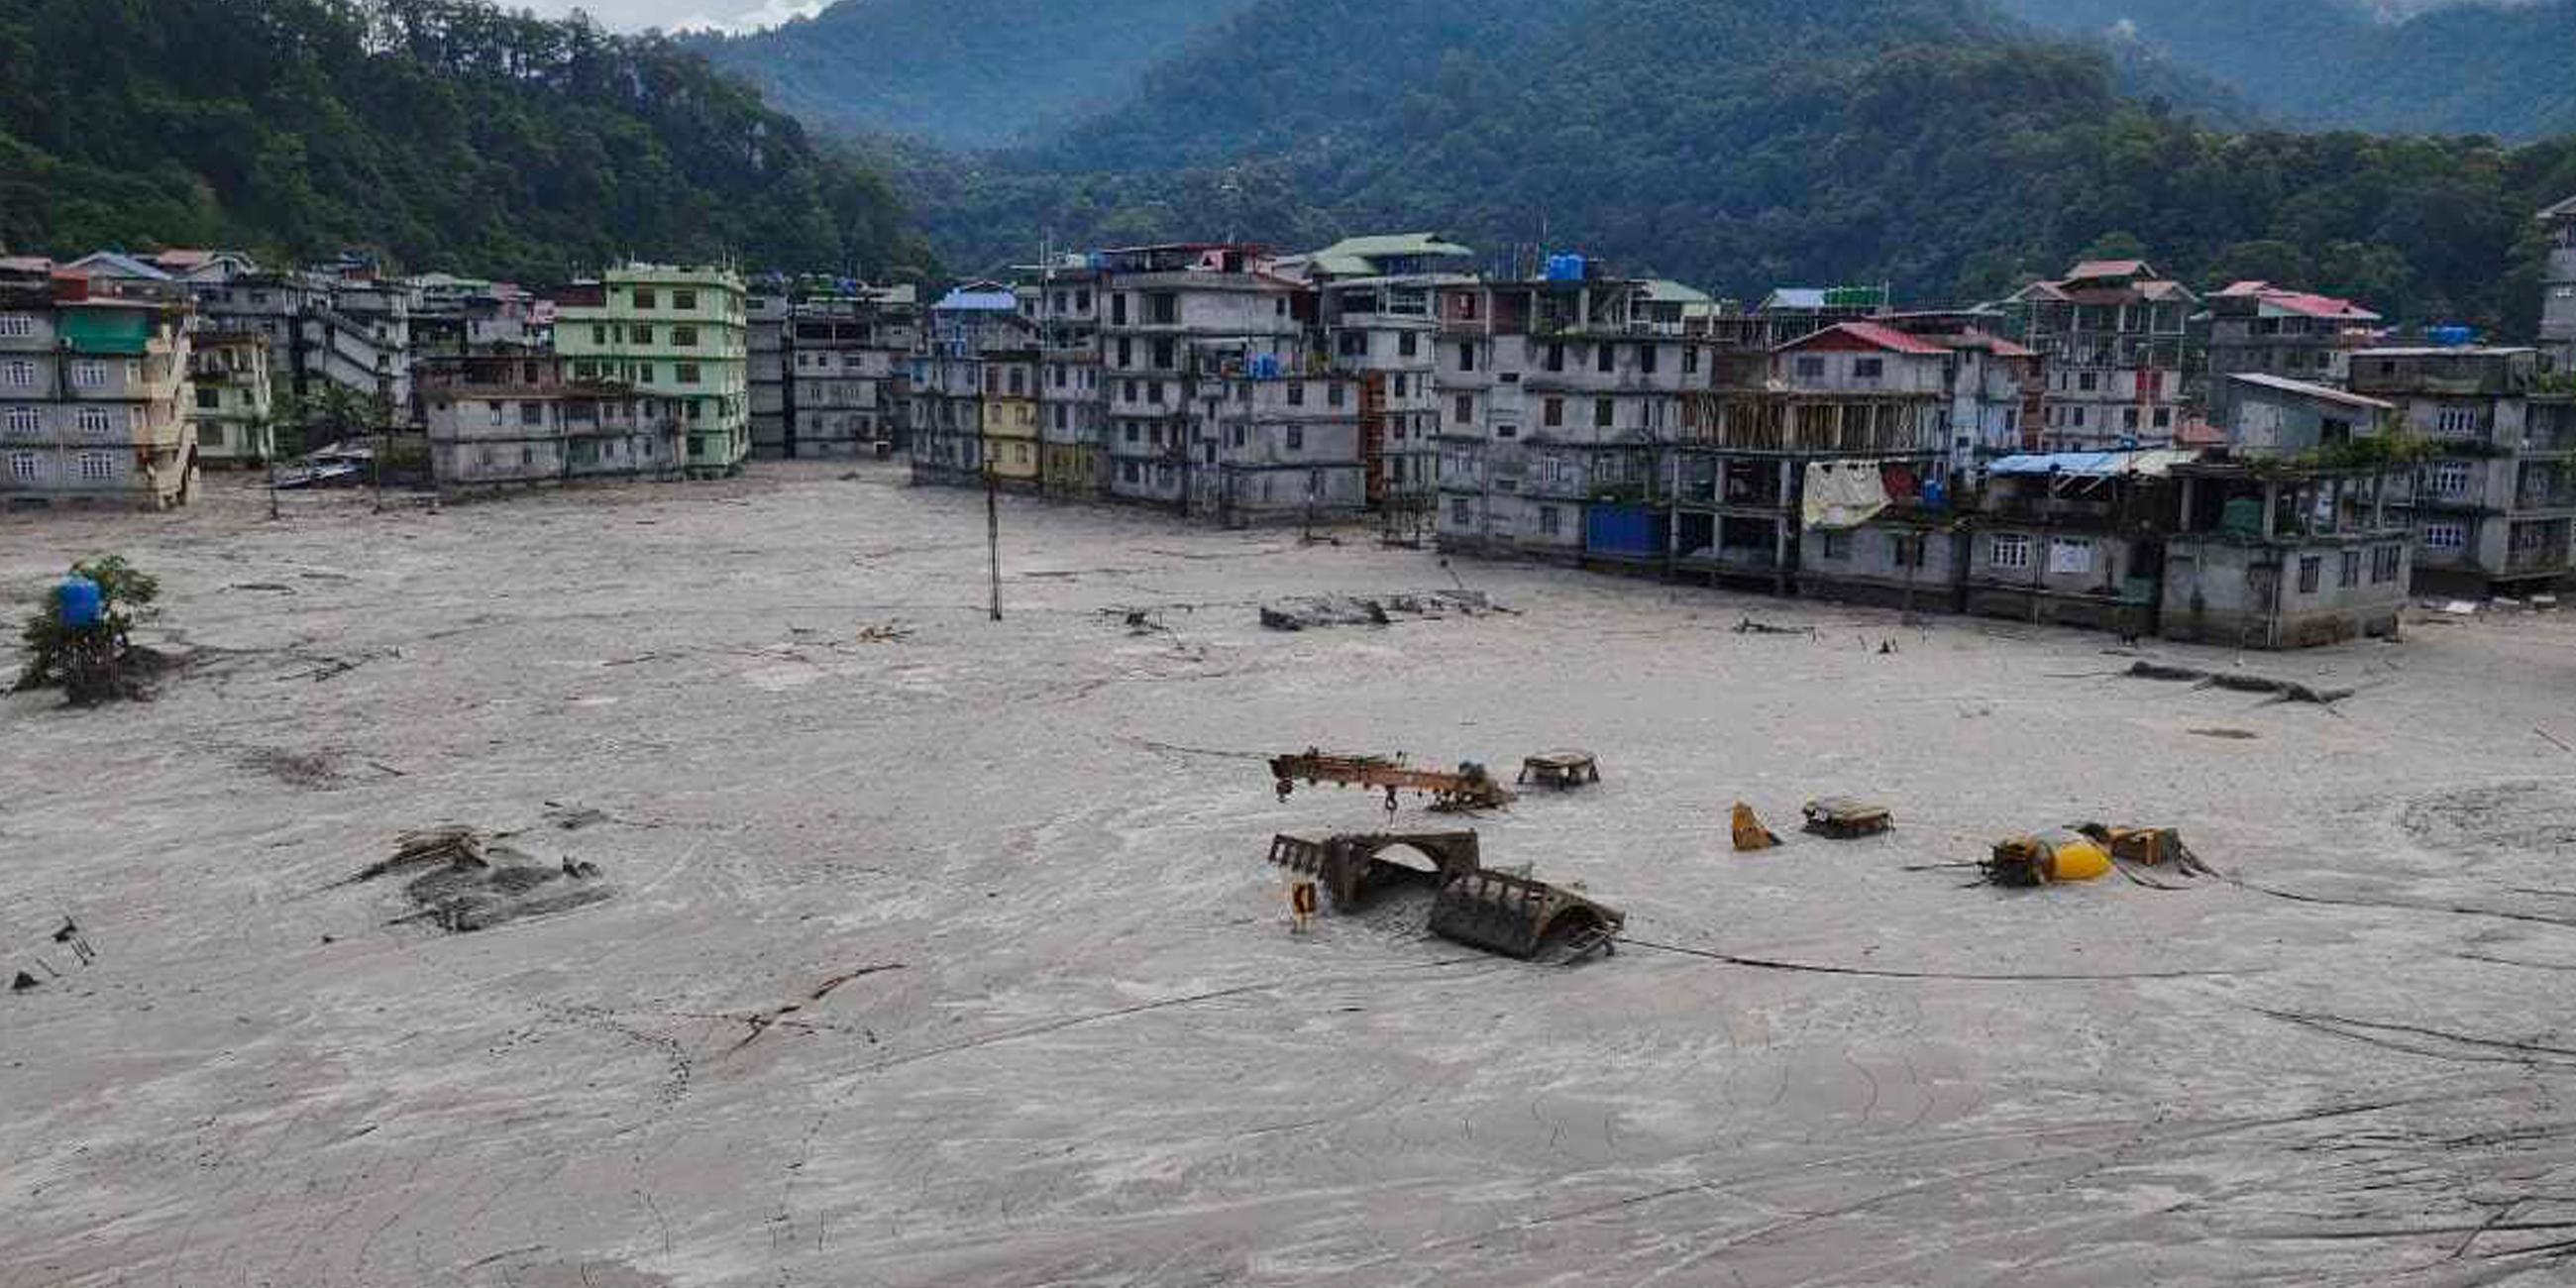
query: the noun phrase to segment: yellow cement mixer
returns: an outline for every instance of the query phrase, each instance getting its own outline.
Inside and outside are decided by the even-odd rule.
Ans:
[[[2012,837],[1997,843],[1983,868],[1987,879],[1996,885],[2030,887],[2098,880],[2114,872],[2113,856],[2101,843],[2073,831],[2053,831],[2047,834]]]

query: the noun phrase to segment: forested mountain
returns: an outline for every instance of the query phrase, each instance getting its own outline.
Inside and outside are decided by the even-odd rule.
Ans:
[[[1974,0],[1409,0],[1277,0],[1208,33],[1146,78],[1138,98],[1045,144],[965,161],[913,151],[905,168],[934,230],[964,265],[1028,258],[1039,246],[1230,234],[1309,245],[1349,232],[1433,225],[1487,247],[1542,240],[1749,297],[1788,282],[1891,281],[1913,299],[1988,299],[2090,251],[2134,250],[2199,281],[2244,274],[2362,295],[2397,316],[2453,318],[2526,330],[2535,304],[2531,212],[2576,189],[2576,149],[2559,142],[2514,151],[2486,141],[2227,132],[2126,98],[2105,56],[2039,40]]]
[[[927,263],[927,252],[883,180],[808,137],[805,128],[668,40],[614,37],[587,23],[549,23],[460,0],[0,0],[0,245],[69,254],[107,245],[237,244],[296,255],[353,247],[382,248],[413,269],[446,268],[546,280],[623,255],[705,258],[729,253],[765,266],[895,273]]]
[[[2188,67],[2231,88],[2257,109],[2285,124],[2392,132],[2484,133],[2517,140],[2576,131],[2576,0],[2384,5],[2347,0],[1997,0],[2004,8],[2042,28],[2097,39],[2126,61]]]
[[[774,104],[820,126],[842,130],[897,133],[953,146],[982,147],[1052,136],[1078,114],[1114,105],[1134,93],[1138,78],[1200,33],[1252,8],[1256,0],[845,0],[815,15],[747,36],[691,38],[713,61],[760,86]]]

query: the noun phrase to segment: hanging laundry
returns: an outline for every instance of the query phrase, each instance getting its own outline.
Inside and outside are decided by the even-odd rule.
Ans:
[[[1889,507],[1890,501],[1878,461],[1813,463],[1806,466],[1803,515],[1806,528],[1838,530],[1858,527]]]

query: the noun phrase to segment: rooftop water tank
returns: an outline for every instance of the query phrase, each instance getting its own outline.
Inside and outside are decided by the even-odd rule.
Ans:
[[[85,630],[95,626],[102,620],[104,609],[102,590],[97,583],[85,577],[70,577],[57,588],[58,613],[63,626],[72,630]]]
[[[2473,344],[2477,335],[2473,328],[2462,325],[2442,325],[2429,328],[2428,336],[2432,344],[2441,347],[2461,347]]]
[[[1580,282],[1586,279],[1587,262],[1584,256],[1579,254],[1554,254],[1547,258],[1545,278],[1551,282]]]

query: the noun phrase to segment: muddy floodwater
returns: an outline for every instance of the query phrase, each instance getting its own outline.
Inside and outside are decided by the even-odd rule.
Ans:
[[[2278,657],[2149,644],[2152,661],[2354,692],[2330,706],[2134,677],[2109,635],[1722,593],[1339,542],[1189,528],[1156,514],[1004,501],[1005,621],[987,621],[982,501],[874,466],[762,466],[736,481],[374,510],[364,493],[288,496],[282,521],[238,478],[183,513],[0,515],[0,606],[13,624],[71,559],[116,550],[163,578],[166,613],[147,636],[178,656],[155,702],[71,713],[40,693],[0,701],[0,972],[35,984],[0,996],[0,1285],[118,1285],[1640,1285],[2561,1284],[2576,1278],[2576,686],[2576,613],[2410,622],[2406,638]],[[1270,838],[1386,829],[1382,798],[1324,786],[1277,799],[1262,757],[1312,747],[1513,769],[1532,752],[1590,750],[1602,783],[1475,819],[1487,865],[1532,870],[1626,911],[1627,944],[1579,967],[1525,965],[1427,937],[1419,893],[1294,933]],[[2218,874],[2000,891],[1967,869],[2005,835],[2088,821],[2177,827]],[[1266,631],[1266,602],[1481,594],[1494,610]],[[1844,843],[1799,834],[1798,808],[1821,795],[1892,807],[1893,833]],[[389,866],[406,837],[467,828],[493,868]],[[1788,844],[1733,854],[1728,811],[1743,800]],[[1456,827],[1407,799],[1396,828]]]

